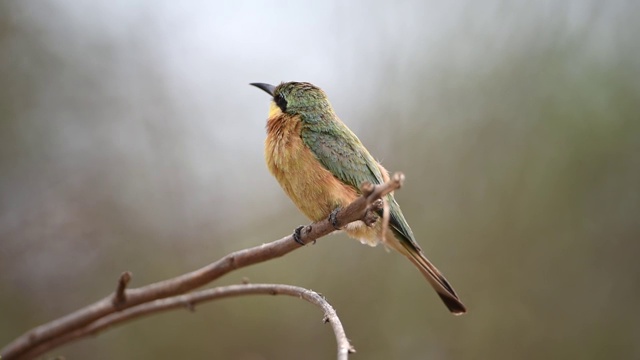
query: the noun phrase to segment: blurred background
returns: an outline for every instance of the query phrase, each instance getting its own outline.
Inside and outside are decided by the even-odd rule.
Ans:
[[[262,153],[269,97],[248,82],[310,81],[326,90],[338,114],[388,170],[405,172],[408,181],[396,196],[425,251],[450,280],[470,310],[467,316],[452,317],[418,272],[400,255],[364,246],[341,235],[331,236],[281,258],[230,274],[216,284],[233,284],[242,281],[291,283],[321,292],[335,306],[358,353],[353,359],[640,359],[640,317],[636,308],[640,291],[640,96],[640,3],[631,1],[375,1],[298,3],[266,1],[0,1],[0,347],[31,328],[82,307],[112,292],[121,271],[133,271],[135,287],[194,270],[230,252],[281,238],[306,221],[267,172]],[[318,308],[293,298],[257,296],[224,300],[196,307],[196,312],[176,311],[135,321],[48,353],[74,359],[333,359],[336,343]]]

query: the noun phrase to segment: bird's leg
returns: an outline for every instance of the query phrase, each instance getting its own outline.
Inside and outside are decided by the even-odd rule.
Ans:
[[[337,215],[340,211],[341,209],[342,208],[338,206],[331,212],[329,216],[329,220],[332,225],[336,230],[340,230],[340,226],[339,228],[338,223]]]
[[[304,246],[306,244],[302,241],[301,236],[302,235],[301,233],[305,226],[301,225],[294,230],[293,237],[294,241],[301,245],[302,246]]]
[[[374,225],[377,221],[379,217],[380,216],[376,213],[381,210],[383,206],[383,202],[382,199],[378,199],[370,205],[362,219],[362,220],[366,225],[370,227]]]
[[[368,227],[372,227],[377,221],[379,218],[379,216],[374,212],[370,210],[368,210],[362,220]]]

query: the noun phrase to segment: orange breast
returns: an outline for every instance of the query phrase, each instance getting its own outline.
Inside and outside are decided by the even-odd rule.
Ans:
[[[328,216],[332,210],[339,206],[345,206],[355,200],[358,195],[354,189],[344,184],[321,165],[310,150],[304,144],[300,136],[301,122],[295,117],[280,113],[281,114],[272,114],[267,124],[267,138],[265,142],[265,158],[269,169],[287,194],[301,211],[313,221],[318,221]]]

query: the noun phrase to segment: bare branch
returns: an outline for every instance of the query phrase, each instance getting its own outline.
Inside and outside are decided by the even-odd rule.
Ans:
[[[301,246],[290,235],[279,240],[251,248],[237,251],[227,255],[217,261],[197,270],[169,279],[137,288],[127,290],[125,295],[126,282],[121,276],[118,288],[115,293],[63,317],[37,327],[27,332],[3,348],[0,353],[3,360],[20,358],[46,342],[85,327],[97,320],[114,313],[145,303],[186,293],[204,285],[234,270],[283,256]],[[404,179],[402,173],[395,173],[389,182],[375,186],[367,182],[361,186],[363,195],[336,214],[337,227],[342,227],[353,221],[361,220],[366,223],[370,222],[370,212],[380,210],[381,203],[377,201],[387,194],[401,187]],[[300,233],[300,239],[303,244],[307,244],[327,235],[335,230],[334,225],[327,219],[305,226]],[[125,300],[116,306],[114,299]]]
[[[42,344],[22,356],[27,357],[34,357],[56,347],[79,338],[97,334],[113,326],[148,315],[183,308],[192,311],[197,304],[232,297],[251,295],[286,295],[303,299],[321,308],[324,312],[323,321],[330,323],[337,342],[338,352],[338,360],[346,360],[349,353],[355,352],[348,339],[341,322],[332,306],[319,293],[300,287],[281,284],[243,284],[237,285],[225,286],[202,290],[187,294],[157,300],[139,305],[104,317],[84,327]]]

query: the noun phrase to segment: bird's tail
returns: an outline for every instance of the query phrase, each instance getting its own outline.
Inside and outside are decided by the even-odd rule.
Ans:
[[[420,249],[413,246],[408,242],[400,240],[396,242],[398,250],[412,262],[420,271],[437,293],[449,310],[455,315],[461,315],[466,313],[466,308],[457,295],[453,288],[442,274],[425,256]]]

